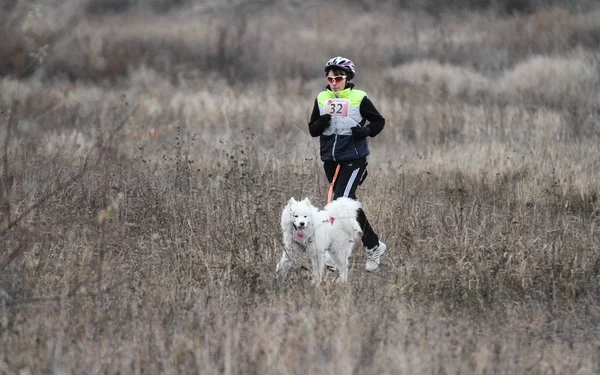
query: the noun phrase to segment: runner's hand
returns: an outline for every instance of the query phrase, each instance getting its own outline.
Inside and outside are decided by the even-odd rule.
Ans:
[[[323,114],[325,115],[321,115],[317,121],[317,125],[319,128],[324,130],[325,129],[330,126],[331,115],[329,114]]]
[[[352,134],[352,138],[354,141],[358,141],[365,138],[370,135],[370,128],[366,127],[367,126],[361,127],[357,126],[351,128]]]

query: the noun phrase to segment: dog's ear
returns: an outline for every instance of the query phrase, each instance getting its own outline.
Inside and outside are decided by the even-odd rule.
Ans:
[[[302,202],[308,205],[311,205],[310,201],[308,197],[306,197]]]
[[[297,203],[294,197],[291,197],[289,201],[288,200],[288,204],[293,204]]]

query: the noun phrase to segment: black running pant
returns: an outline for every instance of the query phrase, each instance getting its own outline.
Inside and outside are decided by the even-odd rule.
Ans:
[[[324,161],[324,168],[329,184],[333,180],[337,166],[340,165],[340,169],[337,176],[334,186],[334,200],[340,197],[348,197],[356,200],[356,189],[363,181],[366,176],[366,171],[367,163],[366,158],[362,158],[356,160],[339,162],[335,161]],[[364,212],[361,208],[358,213],[357,219],[363,231],[362,241],[364,246],[370,249],[379,244],[379,239],[370,225]]]

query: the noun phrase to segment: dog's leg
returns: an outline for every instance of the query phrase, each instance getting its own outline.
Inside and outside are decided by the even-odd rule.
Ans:
[[[285,277],[289,268],[290,262],[290,260],[287,254],[287,252],[284,248],[281,258],[276,267],[275,274],[276,272],[276,277]]]
[[[323,278],[325,271],[325,255],[323,251],[318,251],[317,254],[317,260],[319,276],[319,280],[323,280]]]
[[[343,282],[347,281],[348,271],[348,254],[347,247],[343,246],[340,246],[340,244],[331,244],[333,245],[330,251],[330,255],[332,260],[335,264],[338,269],[338,282]]]
[[[341,257],[340,261],[341,265],[339,269],[339,282],[345,282],[347,281],[348,273],[348,258],[345,256],[341,256]]]
[[[315,244],[311,244],[308,248],[309,256],[310,256],[313,275],[313,284],[319,284],[322,279],[322,273],[320,270],[320,263],[325,263],[323,258],[321,255],[321,260],[319,260],[320,256]]]
[[[341,255],[341,263],[342,261],[344,267],[340,268],[340,282],[346,282],[348,278],[349,258],[354,243],[352,242],[351,244],[346,247]]]

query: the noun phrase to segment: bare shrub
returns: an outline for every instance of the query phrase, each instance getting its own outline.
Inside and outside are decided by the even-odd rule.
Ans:
[[[86,12],[92,15],[101,15],[113,13],[120,13],[126,11],[131,8],[134,2],[133,0],[90,0],[86,2],[85,7]]]
[[[489,91],[490,84],[490,80],[481,74],[472,71],[466,68],[445,64],[441,64],[435,61],[425,60],[403,65],[389,70],[385,73],[395,78],[394,83],[398,85],[409,84],[426,88],[432,97],[455,97],[470,100],[474,100]]]
[[[495,48],[505,48],[512,56],[515,61],[537,54],[557,54],[571,51],[581,46],[595,48],[597,40],[596,36],[600,27],[598,22],[597,11],[591,11],[589,15],[581,14],[573,14],[564,9],[557,8],[553,9],[541,9],[526,17],[508,19],[496,26],[496,30],[491,36],[491,43],[495,44]]]
[[[43,66],[48,55],[51,55],[51,46],[58,40],[69,33],[71,28],[79,22],[80,12],[77,5],[77,0],[70,0],[56,3],[46,2],[41,3],[20,1],[6,12],[0,13],[0,21],[3,26],[0,30],[0,36],[4,41],[0,47],[0,76],[10,75],[22,77],[30,75]]]
[[[4,42],[0,44],[0,77],[8,74],[19,75],[25,71],[29,62],[28,52],[32,49],[33,42],[28,38],[28,28],[31,27],[31,22],[25,24],[28,14],[26,8],[16,3],[10,6],[7,6],[6,10],[0,13],[0,22],[3,26],[0,30],[0,36]]]
[[[593,104],[595,87],[600,80],[597,63],[589,57],[580,55],[576,55],[568,57],[551,57],[537,56],[516,66],[513,70],[506,73],[499,83],[499,90],[509,95],[516,95],[524,99],[529,98],[551,106],[564,106],[573,103],[580,105]]]

